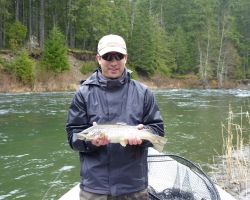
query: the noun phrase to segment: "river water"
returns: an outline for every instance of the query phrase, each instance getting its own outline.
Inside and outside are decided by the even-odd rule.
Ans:
[[[23,199],[27,200],[42,199],[57,199],[79,182],[79,164],[78,153],[71,150],[67,142],[65,127],[65,123],[70,102],[74,93],[70,92],[52,93],[4,93],[0,94],[0,193],[0,199]],[[209,172],[211,165],[211,158],[216,155],[215,150],[221,153],[222,145],[222,138],[221,123],[226,124],[227,122],[229,104],[231,104],[233,111],[239,115],[242,107],[243,112],[249,111],[249,105],[250,91],[244,90],[186,90],[153,90],[159,105],[165,125],[165,135],[169,139],[164,151],[166,153],[177,154],[186,158],[201,166],[205,171]]]

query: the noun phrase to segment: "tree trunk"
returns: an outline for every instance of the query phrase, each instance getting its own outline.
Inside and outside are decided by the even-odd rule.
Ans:
[[[70,19],[69,16],[70,12],[69,9],[70,11],[72,0],[70,0],[69,2],[69,6],[68,3],[68,1],[66,1],[66,10],[69,11],[69,14],[67,11],[66,21],[67,20],[66,26],[65,29],[66,27],[65,32],[65,34],[66,38],[65,36],[66,42],[65,40],[65,45],[68,46],[69,42],[68,43],[69,31]]]
[[[25,22],[25,5],[24,0],[22,2],[22,23],[24,26]]]
[[[45,36],[44,34],[45,30],[44,32],[45,24],[45,9],[44,11],[45,7],[45,0],[41,0],[40,15],[40,49],[43,50],[44,48],[44,40]]]
[[[222,53],[223,46],[224,34],[224,26],[225,26],[223,23],[221,34],[220,42],[220,46],[217,64],[217,78],[220,84],[221,87],[223,83],[223,76],[224,66],[224,62],[221,61]]]
[[[131,14],[131,26],[130,24],[131,28],[131,33],[130,33],[132,37],[134,23],[135,13],[134,7]]]
[[[31,38],[32,34],[32,7],[31,0],[29,0],[29,23],[28,21],[29,25],[28,27],[29,29],[29,38]]]
[[[74,42],[73,33],[73,29],[72,20],[70,20],[70,31],[69,29],[70,33],[70,48],[74,48],[74,43],[73,40]]]
[[[19,0],[16,0],[16,4],[15,13],[15,20],[18,21],[19,19]]]
[[[84,50],[86,50],[86,39],[83,39],[83,43],[82,48]]]
[[[2,11],[0,8],[0,48],[3,48],[3,42],[2,41],[3,37],[2,39],[3,33],[2,29],[3,31],[3,29],[2,25],[3,27],[2,21],[3,13],[2,15]],[[0,7],[2,8],[3,7],[2,2],[2,0],[0,0]]]
[[[55,27],[57,22],[57,15],[56,2],[54,2],[53,16],[53,27]]]
[[[2,36],[2,40],[3,48],[5,48],[6,44],[6,32],[4,31]],[[6,30],[6,26],[4,22],[2,26],[4,28],[1,30]],[[2,22],[3,22],[7,19],[5,19],[6,17],[4,14],[3,17],[1,18],[3,18]]]
[[[160,24],[161,28],[164,28],[163,17],[163,9],[161,4],[161,9],[160,20]]]

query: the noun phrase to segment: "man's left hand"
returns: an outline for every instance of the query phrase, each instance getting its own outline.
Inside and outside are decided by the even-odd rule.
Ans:
[[[126,139],[127,144],[132,145],[138,145],[142,144],[142,140],[137,136],[135,135],[131,135],[130,137]],[[142,124],[140,124],[136,127],[140,130],[142,130],[144,127],[144,125]]]

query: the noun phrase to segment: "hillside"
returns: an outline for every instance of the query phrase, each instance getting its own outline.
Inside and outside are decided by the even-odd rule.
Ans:
[[[0,75],[0,92],[37,92],[60,91],[75,91],[79,86],[79,82],[86,79],[91,73],[85,75],[81,73],[81,68],[84,61],[89,60],[93,60],[96,55],[90,54],[81,54],[72,52],[68,52],[68,57],[70,64],[70,70],[67,72],[58,75],[46,74],[40,71],[35,72],[38,74],[35,82],[31,85],[23,85],[9,75],[7,75],[2,71]],[[156,74],[152,77],[150,79],[147,77],[138,76],[137,80],[145,84],[153,89],[169,89],[192,88],[203,88],[201,82],[193,75],[191,75],[179,78],[167,78]],[[243,89],[250,88],[250,80],[241,80],[237,81],[225,82],[222,88],[226,89],[231,88],[239,88]],[[13,53],[11,52],[2,51],[0,55],[3,59],[7,61],[12,59]],[[205,88],[219,88],[215,80],[211,80],[209,84]],[[2,70],[1,64],[0,66],[0,70]],[[33,54],[31,57],[35,57]]]

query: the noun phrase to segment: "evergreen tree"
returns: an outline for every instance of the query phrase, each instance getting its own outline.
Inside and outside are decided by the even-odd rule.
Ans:
[[[130,12],[130,2],[126,0],[117,0],[109,3],[111,8],[110,27],[109,33],[119,35],[124,38],[125,41],[128,41],[129,36],[130,32],[130,22],[129,18]]]
[[[82,0],[77,0],[74,2],[75,14],[75,18],[76,22],[75,25],[76,33],[76,37],[81,44],[80,48],[85,49],[91,50],[96,52],[97,43],[100,38],[104,35],[108,34],[109,30],[110,16],[110,12],[111,10],[109,6],[108,8],[108,2],[105,0],[94,0],[90,1]]]
[[[172,69],[175,69],[171,72],[178,74],[182,74],[182,75],[197,71],[196,65],[197,59],[197,50],[196,37],[191,38],[192,32],[197,30],[195,30],[189,26],[193,21],[192,15],[197,11],[194,5],[194,1],[188,1],[182,0],[178,1],[164,0],[159,0],[155,1],[152,1],[152,13],[156,14],[159,21],[159,26],[167,31],[169,36],[173,37],[172,40],[170,52],[174,55],[176,62]]]
[[[174,54],[176,61],[176,67],[177,65],[175,72],[177,74],[183,75],[186,74],[191,71],[190,68],[190,60],[191,56],[189,52],[188,44],[187,35],[183,30],[181,26],[178,26],[178,27],[174,34],[174,42],[172,46],[172,50]]]
[[[49,32],[56,24],[67,37],[65,41],[71,48],[75,48],[96,51],[97,43],[102,36],[110,33],[121,35],[126,41],[128,46],[129,60],[138,71],[148,75],[153,75],[156,71],[166,75],[172,73],[184,75],[193,72],[198,73],[204,82],[211,78],[216,78],[222,84],[223,80],[229,78],[250,78],[250,27],[250,0],[180,0],[176,1],[170,0],[76,0],[61,1],[57,0],[48,1],[45,5],[45,0],[14,1],[0,0],[0,48],[10,48],[15,49],[24,46],[26,40],[32,35],[43,41],[49,38]],[[172,64],[172,54],[176,62]]]
[[[155,72],[156,68],[155,45],[153,42],[153,35],[151,31],[151,21],[149,7],[149,2],[146,0],[142,0],[138,3],[135,16],[134,27],[132,33],[132,37],[130,41],[129,40],[129,45],[128,49],[130,50],[130,60],[133,64],[138,72],[148,76],[152,76]]]
[[[234,34],[235,38],[234,39],[234,43],[236,46],[242,61],[242,63],[240,71],[242,72],[243,78],[250,78],[250,1],[248,0],[240,0],[235,2],[234,1],[233,10],[233,16],[235,20],[235,30]]]
[[[11,3],[7,0],[1,0],[0,3],[0,48],[5,48],[5,36],[6,32],[3,30],[6,30],[7,19],[9,18],[11,14],[8,9],[8,8],[10,4]]]
[[[44,53],[42,57],[42,65],[46,70],[51,71],[56,73],[58,72],[62,72],[66,70],[69,70],[69,64],[67,56],[67,47],[64,45],[65,39],[64,35],[61,32],[58,27],[55,26],[50,32],[48,39],[45,40],[45,46]]]
[[[155,60],[156,68],[156,72],[161,75],[169,77],[173,71],[174,72],[176,69],[176,65],[174,56],[171,50],[171,46],[173,46],[172,38],[169,36],[165,30],[159,26],[160,21],[157,21],[160,19],[156,17],[152,19],[152,25],[151,30],[154,36],[153,38],[153,42],[155,45],[155,55],[156,59]]]

